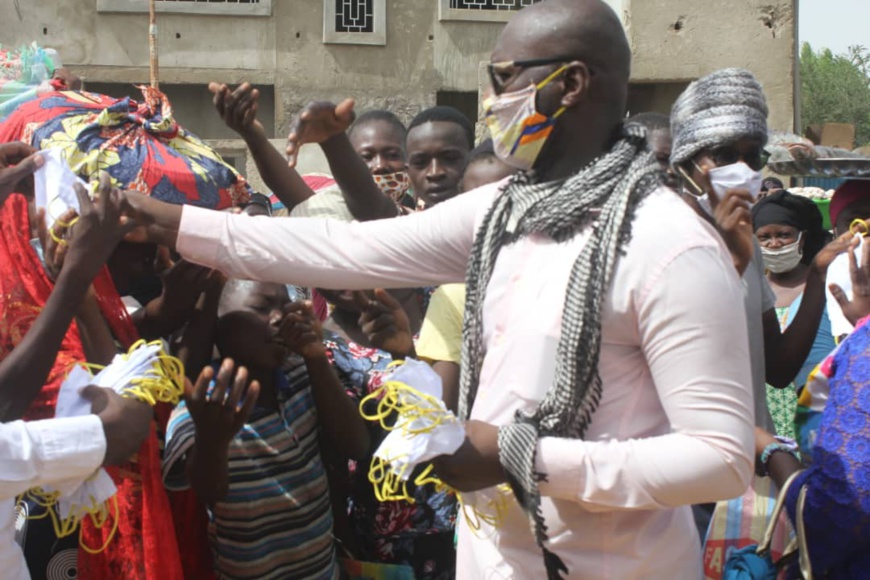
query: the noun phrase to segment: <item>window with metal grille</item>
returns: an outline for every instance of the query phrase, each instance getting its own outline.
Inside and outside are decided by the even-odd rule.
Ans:
[[[385,0],[324,0],[324,28],[323,43],[374,45],[386,45],[386,11]]]
[[[374,0],[335,0],[336,11],[335,20],[335,32],[360,33],[369,33],[373,32],[374,26]]]
[[[501,10],[514,11],[519,10],[540,0],[450,0],[449,5],[450,9],[473,10]]]
[[[443,21],[455,20],[461,21],[506,22],[515,12],[542,0],[439,0],[439,19]]]
[[[177,13],[246,16],[271,16],[272,0],[155,0],[155,7],[158,12],[165,13]],[[97,6],[98,12],[149,12],[148,0],[97,0]]]

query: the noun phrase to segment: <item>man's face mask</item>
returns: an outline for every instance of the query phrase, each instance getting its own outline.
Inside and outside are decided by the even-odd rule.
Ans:
[[[515,92],[491,96],[485,99],[483,105],[486,122],[493,140],[494,150],[498,158],[507,164],[522,170],[528,170],[533,167],[558,117],[566,110],[562,106],[555,114],[549,117],[536,111],[536,94],[568,68],[565,64],[540,83]]]
[[[399,204],[410,189],[411,185],[410,177],[407,172],[396,172],[389,174],[373,174],[372,176],[380,191]]]

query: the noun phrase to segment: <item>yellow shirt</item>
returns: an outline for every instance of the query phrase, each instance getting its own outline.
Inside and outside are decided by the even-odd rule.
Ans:
[[[431,361],[444,361],[460,364],[462,344],[462,330],[465,301],[466,289],[464,284],[448,284],[440,287],[433,293],[416,345],[416,352],[419,357]]]

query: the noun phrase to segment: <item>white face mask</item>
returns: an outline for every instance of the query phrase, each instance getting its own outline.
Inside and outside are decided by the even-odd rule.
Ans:
[[[754,201],[757,199],[760,193],[763,179],[761,172],[753,170],[743,162],[739,162],[734,164],[714,168],[708,171],[708,175],[713,189],[721,200],[729,189],[739,189],[748,190]]]
[[[766,269],[775,274],[787,273],[795,269],[800,263],[802,256],[801,242],[802,232],[796,242],[777,249],[770,249],[762,246],[761,250],[764,264]]]

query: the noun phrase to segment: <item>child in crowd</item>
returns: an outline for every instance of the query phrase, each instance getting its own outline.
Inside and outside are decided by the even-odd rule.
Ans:
[[[360,459],[369,449],[368,433],[354,404],[345,395],[339,380],[326,357],[321,326],[313,314],[310,302],[291,302],[286,286],[230,279],[218,298],[206,296],[204,315],[192,321],[183,338],[187,359],[195,359],[194,351],[203,344],[202,337],[214,334],[221,357],[231,357],[216,371],[219,379],[233,372],[233,362],[246,368],[236,374],[247,374],[260,388],[250,390],[242,406],[239,388],[207,394],[201,381],[174,412],[167,431],[164,478],[170,490],[192,486],[201,500],[210,506],[209,531],[216,573],[220,578],[329,579],[340,577],[332,535],[333,524],[325,471],[319,447],[325,442],[345,457]],[[208,379],[216,372],[206,367],[203,372]],[[208,314],[217,301],[217,317]]]

